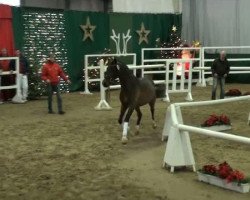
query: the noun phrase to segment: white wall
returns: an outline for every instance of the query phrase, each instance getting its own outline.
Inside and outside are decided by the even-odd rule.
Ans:
[[[4,4],[14,6],[20,6],[20,0],[0,0],[0,4]]]
[[[90,11],[103,11],[104,9],[104,5],[103,0],[70,0],[70,9],[73,10]]]
[[[22,6],[29,7],[36,7],[47,8],[60,9],[64,9],[65,7],[65,0],[22,0],[21,3]]]
[[[248,0],[183,0],[182,25],[182,39],[184,39],[191,43],[191,42],[195,40],[199,40],[203,46],[250,46],[250,39],[249,35],[250,31],[249,15],[250,1]],[[229,51],[227,49],[227,53],[235,53],[236,51]],[[245,53],[245,49],[244,51],[238,51],[236,52]],[[248,49],[247,53],[249,53]]]
[[[57,9],[66,9],[84,11],[101,11],[99,12],[108,11],[118,12],[141,13],[182,13],[182,0],[21,0],[21,6],[28,7],[37,7]],[[12,0],[5,0],[9,2]]]
[[[104,1],[107,1],[105,0],[21,0],[21,5],[25,7],[40,7],[44,8],[61,9],[66,9],[84,11],[104,11]],[[69,8],[67,8],[65,7],[69,6]],[[68,5],[67,4],[68,1]]]
[[[182,1],[180,0],[113,0],[113,12],[120,12],[139,13],[179,13],[183,10],[181,9]]]

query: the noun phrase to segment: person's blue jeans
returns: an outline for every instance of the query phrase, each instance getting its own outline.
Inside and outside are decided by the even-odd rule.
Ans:
[[[58,85],[54,85],[48,84],[48,108],[49,112],[52,112],[53,110],[52,106],[52,102],[53,98],[52,100],[53,94],[55,91],[57,99],[58,112],[61,112],[62,110],[62,100],[60,94],[59,88]]]
[[[213,77],[213,81],[212,92],[212,100],[215,100],[216,98],[216,92],[218,84],[220,85],[220,99],[224,99],[225,91],[224,92],[225,81],[225,77]]]

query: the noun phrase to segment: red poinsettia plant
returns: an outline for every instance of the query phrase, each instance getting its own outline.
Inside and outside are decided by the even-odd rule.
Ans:
[[[219,166],[213,165],[204,165],[202,169],[198,171],[202,172],[200,173],[208,174],[214,176],[216,176],[222,179],[225,179],[227,183],[232,182],[236,182],[240,184],[244,183],[248,183],[249,181],[246,177],[242,172],[238,170],[234,170],[227,162],[224,162],[218,165]]]
[[[206,119],[202,125],[201,123],[201,126],[206,127],[218,125],[229,125],[231,124],[230,120],[226,115],[222,114],[223,115],[218,115],[212,114],[207,120]]]
[[[236,89],[231,89],[225,93],[225,96],[241,96],[242,94],[240,90]]]

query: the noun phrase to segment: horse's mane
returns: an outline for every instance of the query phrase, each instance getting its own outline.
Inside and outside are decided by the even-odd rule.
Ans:
[[[133,74],[130,70],[126,64],[120,61],[117,61],[117,65],[119,65],[120,69],[120,70],[122,73],[123,74]]]

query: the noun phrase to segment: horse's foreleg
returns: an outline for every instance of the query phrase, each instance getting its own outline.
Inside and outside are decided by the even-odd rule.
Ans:
[[[155,103],[156,99],[154,99],[149,103],[150,107],[151,115],[153,122],[153,128],[156,128],[156,124],[154,116],[154,110],[155,112],[154,106],[155,108]]]
[[[126,144],[128,139],[127,140],[128,126],[129,120],[134,110],[134,107],[129,107],[128,112],[126,114],[124,121],[123,127],[122,142],[124,144]]]
[[[127,105],[121,104],[120,115],[119,116],[118,123],[121,124],[123,123],[124,119],[124,115],[128,107]]]
[[[139,133],[140,124],[142,116],[142,115],[141,111],[139,107],[135,108],[135,109],[137,112],[137,119],[136,130],[135,134],[138,135]]]

